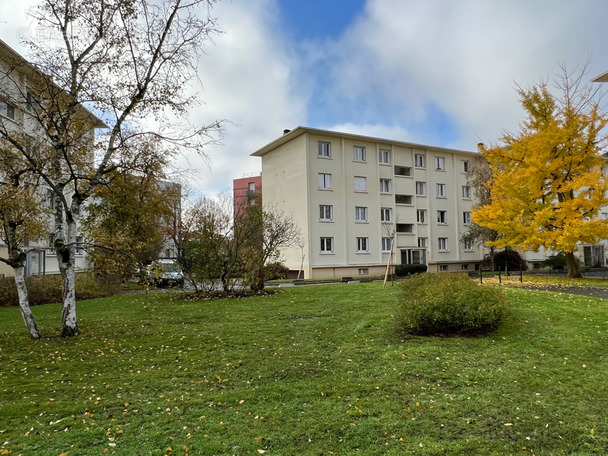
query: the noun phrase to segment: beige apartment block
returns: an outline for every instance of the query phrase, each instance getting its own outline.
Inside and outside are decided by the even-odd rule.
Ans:
[[[466,183],[474,152],[463,151],[304,127],[298,127],[253,153],[262,159],[263,190],[263,204],[292,215],[303,234],[303,245],[282,251],[284,263],[293,271],[299,271],[302,264],[305,278],[363,277],[384,274],[391,255],[391,264],[426,264],[429,271],[470,271],[478,268],[483,254],[478,245],[461,243],[461,238],[469,223],[474,190]]]

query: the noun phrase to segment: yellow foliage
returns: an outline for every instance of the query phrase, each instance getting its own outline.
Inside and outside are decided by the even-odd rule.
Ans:
[[[501,145],[489,147],[480,146],[480,151],[489,163],[493,175],[488,184],[491,195],[491,203],[480,206],[473,211],[472,218],[476,224],[495,230],[500,235],[498,240],[489,244],[498,247],[510,246],[536,250],[542,247],[565,252],[574,252],[578,243],[597,243],[599,239],[608,238],[608,221],[600,219],[599,209],[607,204],[608,181],[603,171],[606,160],[601,154],[601,148],[606,138],[599,133],[608,121],[606,115],[598,113],[597,104],[587,103],[585,109],[574,110],[570,92],[566,93],[566,100],[557,101],[543,84],[528,90],[520,90],[520,97],[528,117],[518,135],[504,134]]]

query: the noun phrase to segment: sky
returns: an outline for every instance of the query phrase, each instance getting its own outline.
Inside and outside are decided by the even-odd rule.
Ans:
[[[190,169],[189,177],[195,194],[216,193],[230,190],[233,179],[261,171],[261,159],[248,155],[282,135],[283,130],[305,126],[430,145],[474,151],[478,142],[496,143],[504,132],[516,132],[523,116],[516,91],[517,86],[525,88],[542,81],[551,81],[560,71],[560,64],[572,70],[588,64],[588,80],[608,70],[608,2],[601,0],[221,0],[212,11],[224,33],[216,36],[198,65],[201,86],[195,89],[203,103],[190,112],[190,121],[202,126],[216,119],[226,119],[220,143],[206,149],[207,161],[193,154],[178,159],[176,166]],[[27,57],[19,39],[36,31],[26,12],[37,0],[4,1],[0,1],[0,38]]]

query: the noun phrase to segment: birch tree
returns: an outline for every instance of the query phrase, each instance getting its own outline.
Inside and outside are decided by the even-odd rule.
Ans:
[[[202,147],[215,137],[221,122],[217,121],[202,127],[176,127],[175,119],[184,118],[190,108],[197,104],[197,97],[188,93],[189,83],[196,77],[198,57],[217,29],[216,20],[209,14],[215,0],[43,0],[31,13],[37,24],[51,39],[27,42],[33,71],[28,71],[31,90],[22,89],[14,103],[22,106],[26,99],[29,114],[44,142],[45,166],[34,168],[55,196],[54,244],[63,281],[62,336],[67,337],[78,334],[75,294],[75,255],[78,218],[95,190],[115,166],[113,161],[123,150],[131,131],[163,138],[174,146],[202,152]],[[28,161],[34,158],[12,138],[12,131],[0,126],[0,136],[8,140]],[[95,138],[94,129],[107,127],[105,136]],[[28,63],[15,63],[29,69]],[[96,113],[95,117],[83,105]]]
[[[509,246],[537,250],[541,247],[564,252],[567,264],[567,278],[580,277],[574,253],[579,243],[593,244],[608,237],[608,221],[599,218],[599,210],[608,204],[608,182],[603,171],[607,159],[601,154],[607,138],[601,133],[608,121],[608,117],[600,111],[598,93],[583,83],[585,71],[572,75],[564,69],[556,84],[560,97],[553,95],[545,83],[538,84],[529,89],[519,89],[519,96],[527,117],[518,134],[504,134],[499,145],[481,148],[481,152],[488,162],[492,171],[490,183],[491,203],[480,206],[472,214],[473,221],[479,225],[497,231],[500,237],[489,245],[500,247]]]

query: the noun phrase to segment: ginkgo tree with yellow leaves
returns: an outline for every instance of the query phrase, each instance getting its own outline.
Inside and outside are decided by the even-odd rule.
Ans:
[[[475,224],[494,230],[499,234],[498,239],[487,244],[497,247],[511,247],[537,251],[541,248],[564,252],[567,264],[567,278],[581,277],[574,253],[580,244],[595,244],[608,237],[608,221],[600,219],[600,209],[608,204],[608,181],[604,173],[607,158],[601,153],[607,137],[601,132],[608,121],[607,115],[600,110],[598,89],[584,84],[585,70],[573,75],[564,68],[555,83],[559,96],[553,94],[546,83],[539,83],[528,89],[519,88],[518,92],[526,117],[518,134],[504,134],[499,144],[488,147],[479,144],[480,153],[486,158],[493,174],[487,184],[491,194],[491,203],[477,206],[471,214]]]

